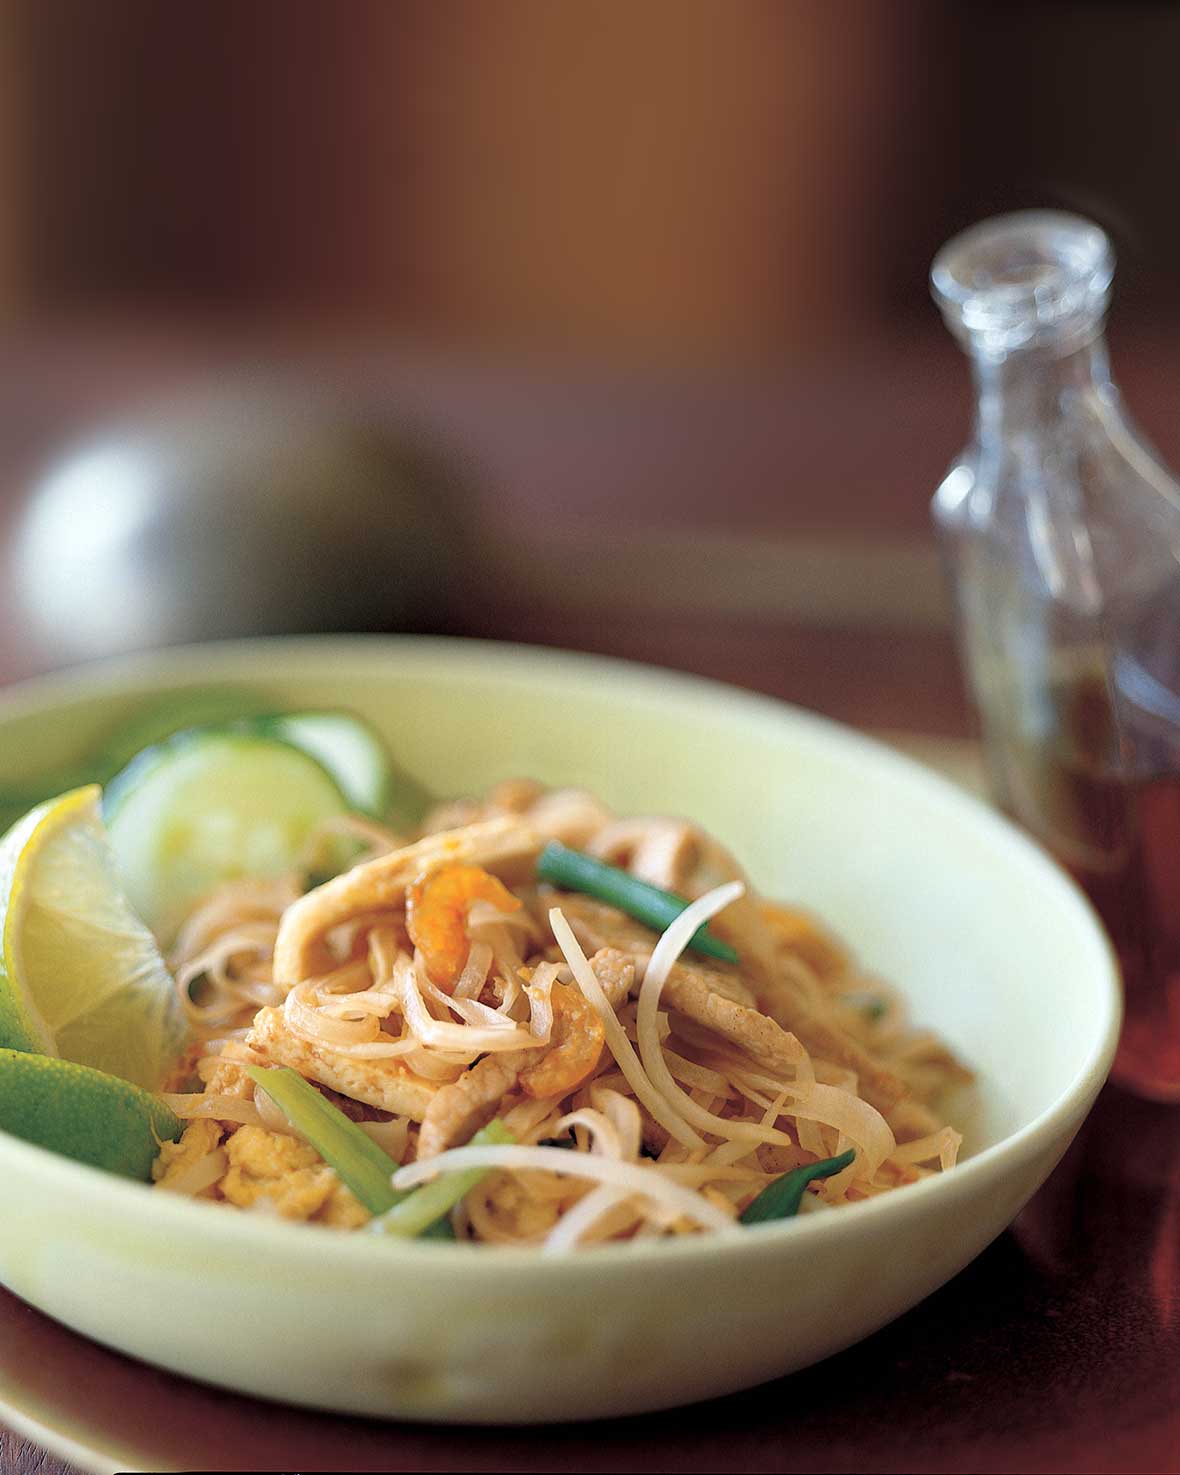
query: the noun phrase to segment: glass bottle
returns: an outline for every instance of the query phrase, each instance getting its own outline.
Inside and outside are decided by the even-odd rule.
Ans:
[[[1086,890],[1114,940],[1123,970],[1127,1012],[1114,1075],[1148,1097],[1180,1101],[1180,487],[1128,421],[1110,377],[1102,332],[1114,266],[1109,240],[1094,223],[1058,212],[1026,212],[983,222],[950,241],[933,262],[932,287],[947,324],[971,357],[978,400],[973,437],[936,492],[932,509],[951,567],[963,667],[976,706],[991,784],[998,803],[1044,844]]]

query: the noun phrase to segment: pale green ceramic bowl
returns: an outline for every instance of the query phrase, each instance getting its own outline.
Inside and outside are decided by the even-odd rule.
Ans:
[[[632,1413],[733,1391],[814,1362],[872,1332],[948,1280],[1002,1230],[1057,1163],[1093,1101],[1111,1062],[1120,1015],[1116,970],[1105,938],[1079,892],[1037,849],[984,806],[924,769],[851,732],[782,705],[705,682],[588,658],[468,643],[373,638],[254,643],[172,652],[30,684],[0,699],[0,769],[13,779],[74,758],[147,696],[166,687],[243,681],[272,695],[276,706],[348,705],[382,728],[402,765],[441,795],[475,791],[509,774],[589,787],[622,811],[690,814],[732,846],[766,893],[796,899],[826,915],[870,966],[905,989],[917,1018],[940,1032],[977,1069],[981,1093],[967,1160],[953,1172],[858,1207],[752,1230],[730,1244],[698,1239],[609,1247],[563,1259],[429,1243],[400,1245],[268,1221],[151,1192],[0,1135],[0,1279],[23,1298],[78,1331],[145,1360],[235,1390],[342,1411],[446,1421],[542,1421]]]

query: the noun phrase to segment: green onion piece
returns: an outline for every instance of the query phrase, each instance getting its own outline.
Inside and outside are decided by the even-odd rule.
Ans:
[[[365,1226],[372,1232],[403,1238],[427,1237],[434,1238],[454,1238],[453,1234],[437,1230],[436,1226],[441,1222],[449,1224],[445,1217],[456,1204],[487,1175],[488,1169],[477,1168],[445,1174],[406,1193],[399,1203]],[[468,1146],[512,1145],[516,1140],[497,1118],[473,1135]]]
[[[410,1194],[393,1190],[391,1179],[399,1164],[387,1154],[363,1131],[294,1070],[286,1067],[265,1068],[247,1065],[245,1069],[249,1075],[271,1098],[292,1124],[318,1152],[370,1213],[381,1215]]]
[[[855,1008],[868,1023],[877,1023],[888,1012],[888,1005],[884,999],[874,995],[856,992],[842,995],[841,1002]]]
[[[656,887],[587,854],[567,847],[556,841],[550,841],[540,853],[537,866],[538,879],[565,890],[581,892],[620,909],[650,928],[662,932],[690,905],[686,899]],[[697,951],[731,963],[738,963],[738,955],[732,947],[712,935],[705,924],[696,931],[688,945]]]
[[[757,1195],[740,1215],[740,1222],[747,1225],[796,1216],[808,1184],[815,1180],[834,1176],[855,1161],[855,1151],[850,1149],[836,1157],[800,1167],[778,1178]]]

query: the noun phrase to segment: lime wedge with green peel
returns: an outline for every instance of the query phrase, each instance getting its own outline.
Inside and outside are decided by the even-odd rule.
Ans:
[[[36,1145],[110,1172],[147,1182],[161,1141],[176,1141],[184,1124],[156,1097],[124,1080],[68,1061],[0,1048],[0,1129]]]
[[[98,1069],[150,1089],[156,1089],[183,1047],[187,1025],[173,983],[153,937],[131,907],[119,883],[114,857],[100,818],[100,788],[91,785],[36,806],[0,840],[0,933],[4,971],[0,975],[0,1047],[52,1056]]]

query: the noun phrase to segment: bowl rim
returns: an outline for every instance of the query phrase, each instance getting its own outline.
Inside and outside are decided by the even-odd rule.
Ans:
[[[495,1247],[497,1277],[527,1278],[543,1287],[553,1279],[640,1267],[752,1255],[796,1245],[802,1252],[822,1234],[849,1241],[917,1213],[932,1198],[946,1205],[974,1196],[984,1183],[1069,1142],[1110,1071],[1121,1025],[1122,998],[1115,952],[1086,895],[1043,849],[991,807],[936,772],[862,732],[787,702],[703,677],[611,657],[521,644],[438,636],[331,635],[270,637],[207,642],[97,660],[24,680],[0,691],[0,723],[34,715],[45,706],[209,678],[209,666],[266,664],[256,679],[282,679],[282,661],[295,657],[312,665],[330,660],[341,679],[348,679],[340,659],[395,659],[430,670],[439,660],[464,662],[485,676],[494,660],[508,671],[540,668],[545,677],[607,676],[655,699],[726,705],[726,715],[766,730],[786,722],[923,790],[931,803],[964,817],[1024,866],[1033,868],[1088,935],[1105,988],[1105,1012],[1094,1018],[1090,1045],[1072,1080],[1046,1107],[1014,1131],[960,1162],[952,1173],[936,1175],[854,1206],[856,1212],[816,1212],[731,1235],[697,1235],[594,1246],[592,1254],[544,1255],[535,1247]],[[143,1224],[147,1206],[160,1231],[184,1235],[206,1228],[224,1248],[245,1255],[311,1260],[323,1272],[324,1227],[227,1212],[218,1205],[174,1196],[69,1159],[0,1131],[0,1158],[63,1194],[109,1194],[112,1213],[127,1213]],[[428,1274],[445,1266],[457,1280],[486,1275],[486,1247],[421,1241],[391,1241],[361,1232],[334,1236],[333,1264],[366,1272],[414,1265]]]

